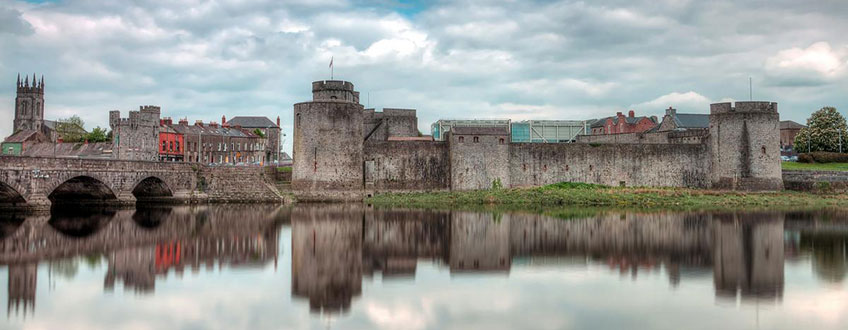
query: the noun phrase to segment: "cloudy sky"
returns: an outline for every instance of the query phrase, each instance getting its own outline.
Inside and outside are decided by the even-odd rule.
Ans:
[[[709,102],[748,99],[748,77],[752,77],[754,99],[780,102],[781,118],[803,122],[810,112],[827,104],[848,111],[848,2],[832,0],[712,1],[676,0],[544,1],[290,0],[142,1],[77,0],[31,1],[0,0],[0,136],[11,133],[17,72],[46,76],[46,118],[53,119],[78,114],[90,127],[107,125],[108,109],[132,110],[145,103],[163,106],[163,116],[220,121],[221,115],[264,115],[273,119],[280,115],[284,131],[291,132],[292,103],[310,100],[310,81],[329,78],[328,61],[335,57],[335,78],[352,81],[362,93],[362,103],[374,107],[405,107],[418,109],[420,130],[428,134],[430,123],[440,118],[591,119],[634,108],[638,114],[659,115],[670,105],[684,112],[707,113]]]

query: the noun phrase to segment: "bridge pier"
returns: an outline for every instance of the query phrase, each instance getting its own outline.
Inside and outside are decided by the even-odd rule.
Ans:
[[[52,203],[46,194],[41,193],[37,193],[29,196],[26,200],[27,200],[26,204],[26,208],[34,210],[50,210]]]
[[[137,200],[133,193],[124,191],[125,192],[121,192],[116,196],[117,198],[117,204],[122,205],[126,205],[131,206],[136,204]]]

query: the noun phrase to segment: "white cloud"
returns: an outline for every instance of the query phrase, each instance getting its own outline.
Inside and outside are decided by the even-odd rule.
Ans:
[[[669,107],[672,107],[678,110],[689,112],[702,113],[709,113],[709,104],[713,103],[710,99],[694,91],[690,91],[684,93],[674,92],[661,96],[649,101],[634,105],[631,107],[645,111],[657,113]]]
[[[833,49],[828,42],[817,42],[804,49],[796,47],[780,51],[774,56],[768,58],[765,62],[765,69],[767,74],[786,83],[803,85],[807,84],[818,85],[844,76],[848,67],[848,46],[841,49]]]

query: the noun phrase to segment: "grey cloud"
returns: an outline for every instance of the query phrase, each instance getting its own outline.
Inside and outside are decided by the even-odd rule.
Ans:
[[[22,13],[16,9],[0,7],[0,34],[7,33],[17,35],[30,35],[33,31],[32,26],[22,17]]]
[[[536,111],[541,116],[577,119],[605,116],[634,104],[640,114],[662,114],[649,101],[675,93],[694,92],[711,100],[746,98],[748,77],[754,77],[756,97],[781,102],[782,117],[802,121],[814,109],[826,104],[848,111],[843,94],[848,85],[845,76],[826,78],[768,69],[765,62],[788,48],[806,48],[817,42],[828,42],[835,50],[848,46],[848,5],[835,1],[796,2],[787,0],[759,2],[673,0],[543,1],[437,1],[410,16],[403,11],[410,9],[395,1],[316,1],[230,0],[211,3],[162,1],[131,3],[92,0],[49,3],[36,6],[22,5],[0,12],[0,18],[12,11],[20,22],[21,12],[59,28],[55,33],[28,25],[30,36],[0,32],[0,79],[12,79],[17,71],[37,71],[48,76],[47,115],[54,109],[83,112],[92,116],[91,124],[105,126],[107,108],[131,109],[139,103],[160,103],[168,116],[219,121],[221,114],[281,115],[284,126],[289,125],[292,104],[309,98],[309,81],[328,78],[327,59],[335,55],[336,77],[353,81],[366,97],[370,91],[372,106],[418,107],[423,131],[438,117],[506,117]],[[411,51],[378,42],[409,37],[408,33],[423,36]],[[0,80],[0,94],[14,99],[14,90]],[[374,45],[388,47],[379,55],[365,53]],[[0,104],[0,114],[11,114],[11,102]],[[7,18],[2,20],[0,31],[6,31]],[[795,92],[797,86],[805,86],[806,93]]]

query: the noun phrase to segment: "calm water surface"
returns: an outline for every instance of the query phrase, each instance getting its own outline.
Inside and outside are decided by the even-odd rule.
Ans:
[[[383,210],[351,205],[250,206],[246,205],[138,208],[133,210],[55,210],[52,215],[26,215],[0,214],[0,283],[8,283],[1,299],[8,305],[1,328],[88,329],[161,329],[178,328],[259,329],[361,329],[626,329],[848,329],[848,289],[846,285],[848,237],[848,216],[836,213],[636,213],[608,211],[563,220],[530,214],[447,211]]]

